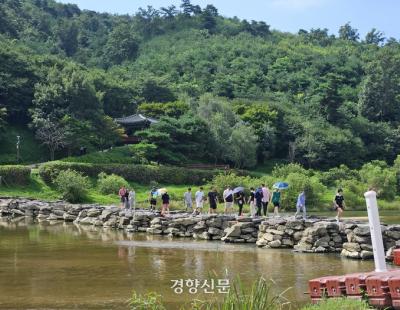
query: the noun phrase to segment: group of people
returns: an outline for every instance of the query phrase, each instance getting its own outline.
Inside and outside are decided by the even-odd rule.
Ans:
[[[224,206],[224,214],[233,214],[234,203],[238,205],[238,216],[243,216],[243,208],[246,203],[250,205],[250,217],[268,216],[268,205],[273,204],[274,215],[278,216],[280,207],[281,196],[281,192],[278,188],[271,192],[269,188],[265,184],[261,184],[258,188],[251,187],[249,196],[247,199],[243,188],[241,187],[234,189],[230,186],[227,186],[222,195]],[[208,214],[212,214],[216,213],[217,206],[219,202],[218,197],[218,193],[215,187],[211,187],[206,196],[203,186],[198,188],[194,195],[194,205],[193,202],[192,188],[188,188],[183,197],[184,204],[187,212],[195,214],[201,214],[204,207],[204,203],[208,202],[209,206]],[[161,196],[162,205],[161,212],[162,216],[169,214],[170,197],[166,189],[158,190],[153,186],[149,194],[150,211],[155,211],[157,203],[158,196]],[[133,188],[129,189],[122,186],[119,191],[121,204],[121,208],[134,209],[136,201],[136,194]],[[338,223],[345,207],[343,194],[343,190],[339,188],[333,200],[334,209],[337,213],[336,220]],[[302,212],[302,217],[306,219],[306,195],[303,189],[297,197],[295,218]]]
[[[227,186],[222,195],[224,206],[224,214],[233,214],[233,208],[236,202],[238,209],[238,215],[243,216],[243,208],[246,203],[250,205],[250,213],[252,217],[259,216],[267,216],[268,205],[271,201],[274,207],[274,214],[279,215],[280,200],[281,194],[279,188],[272,192],[263,183],[258,189],[250,188],[250,195],[247,199],[243,188],[234,189],[230,186]],[[208,213],[212,214],[216,212],[218,202],[218,194],[216,188],[211,188],[207,195],[204,192],[203,186],[195,193],[194,198],[195,206],[193,206],[193,201],[192,190],[190,187],[183,195],[186,211],[198,214],[202,212],[205,202],[209,203],[209,209]]]
[[[136,204],[136,194],[133,188],[129,189],[124,186],[122,186],[119,190],[118,194],[120,198],[121,206],[121,208],[130,209],[134,209]]]

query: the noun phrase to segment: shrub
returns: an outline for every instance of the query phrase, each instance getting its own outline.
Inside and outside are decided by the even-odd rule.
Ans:
[[[304,190],[306,197],[306,206],[316,206],[318,207],[321,203],[322,197],[325,192],[326,192],[326,188],[320,181],[317,176],[309,177],[306,175],[296,172],[289,174],[284,180],[289,184],[289,188],[283,191],[282,196],[282,207],[286,209],[294,209],[296,205],[297,198],[299,193]]]
[[[232,186],[232,188],[238,187],[239,186],[243,186],[248,194],[250,187],[257,187],[260,185],[258,181],[258,179],[252,178],[248,176],[239,176],[234,173],[225,174],[221,173],[221,174],[216,175],[210,183],[210,187],[215,187],[218,193],[222,196],[223,191],[225,190],[227,186]]]
[[[263,278],[260,278],[252,284],[250,290],[245,290],[240,278],[239,278],[233,282],[229,292],[221,303],[214,301],[197,301],[193,302],[190,309],[199,310],[225,310],[229,309],[236,310],[248,310],[259,309],[278,310],[285,309],[285,306],[289,306],[290,304],[284,296],[287,290],[281,293],[277,293],[274,291],[275,283],[271,280],[268,281]]]
[[[70,169],[80,172],[89,177],[97,177],[99,173],[103,172],[107,174],[113,174],[121,176],[126,180],[142,184],[148,184],[152,181],[167,184],[191,184],[196,185],[203,184],[212,179],[215,174],[219,173],[219,171],[206,170],[188,169],[182,167],[139,165],[111,164],[69,163],[56,161],[41,165],[39,169],[39,173],[43,180],[48,184],[52,182],[60,172]]]
[[[128,182],[123,178],[119,176],[114,174],[108,175],[102,172],[98,176],[97,186],[99,190],[102,194],[114,194],[118,193],[119,188],[123,186],[127,187],[128,186]]]
[[[390,201],[395,198],[397,180],[395,170],[389,169],[386,163],[381,161],[373,161],[363,165],[359,173],[362,181],[366,186],[365,190],[372,186],[376,191],[379,197]]]
[[[309,175],[313,171],[309,170],[306,170],[304,167],[297,163],[288,163],[290,164],[282,165],[276,165],[273,170],[272,172],[272,176],[276,178],[279,178],[283,179],[287,177],[290,173],[299,173],[305,175]]]
[[[138,294],[134,291],[131,298],[129,303],[130,307],[130,309],[135,310],[164,310],[166,309],[162,303],[161,300],[161,295],[159,295],[155,293],[148,293],[144,295],[142,295]]]
[[[136,155],[135,157],[129,146],[124,146],[122,147],[117,147],[112,149],[90,153],[82,156],[74,157],[69,157],[62,159],[63,162],[80,163],[105,164],[112,164],[110,163],[119,164],[137,164],[142,162]]]
[[[322,183],[327,186],[333,187],[337,187],[338,183],[339,183],[344,180],[359,180],[359,176],[358,172],[349,168],[345,165],[344,166],[343,164],[338,167],[332,168],[327,171],[320,174],[320,178]]]
[[[54,181],[56,185],[58,191],[61,192],[63,199],[73,203],[83,201],[87,194],[87,190],[90,186],[90,184],[87,177],[85,177],[80,173],[73,170],[68,169],[64,171],[60,171]]]
[[[30,180],[31,169],[28,167],[20,165],[2,165],[4,166],[0,166],[0,176],[2,177],[2,181],[7,185],[25,185],[29,184]]]

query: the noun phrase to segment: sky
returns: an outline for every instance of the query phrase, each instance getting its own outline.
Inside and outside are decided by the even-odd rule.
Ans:
[[[373,27],[382,31],[387,38],[392,37],[400,40],[400,0],[394,0],[192,0],[191,3],[204,7],[208,4],[212,4],[218,9],[220,14],[227,17],[232,17],[236,16],[242,19],[264,21],[274,29],[287,32],[297,33],[299,29],[327,28],[331,34],[337,34],[339,27],[348,22],[359,31],[362,39]],[[173,4],[179,7],[181,0],[175,0],[61,0],[57,2],[70,3],[75,3],[82,9],[120,14],[134,14],[140,6],[146,8],[149,4],[155,8],[165,7]]]

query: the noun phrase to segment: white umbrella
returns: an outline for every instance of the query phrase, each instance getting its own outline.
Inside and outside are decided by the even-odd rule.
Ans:
[[[236,187],[233,191],[234,194],[241,192],[242,192],[244,191],[244,187]]]

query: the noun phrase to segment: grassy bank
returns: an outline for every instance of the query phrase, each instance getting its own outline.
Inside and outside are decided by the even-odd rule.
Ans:
[[[229,293],[221,300],[211,298],[210,300],[205,301],[199,300],[195,300],[188,305],[181,306],[180,310],[192,309],[197,310],[281,310],[289,309],[308,310],[363,310],[372,309],[366,302],[352,299],[339,298],[323,300],[318,304],[313,305],[311,304],[297,308],[285,297],[285,292],[276,292],[274,281],[260,278],[254,282],[252,286],[246,288],[237,277],[230,286]],[[163,305],[162,296],[155,293],[150,293],[143,295],[133,292],[130,302],[130,310],[164,310],[167,308]]]

